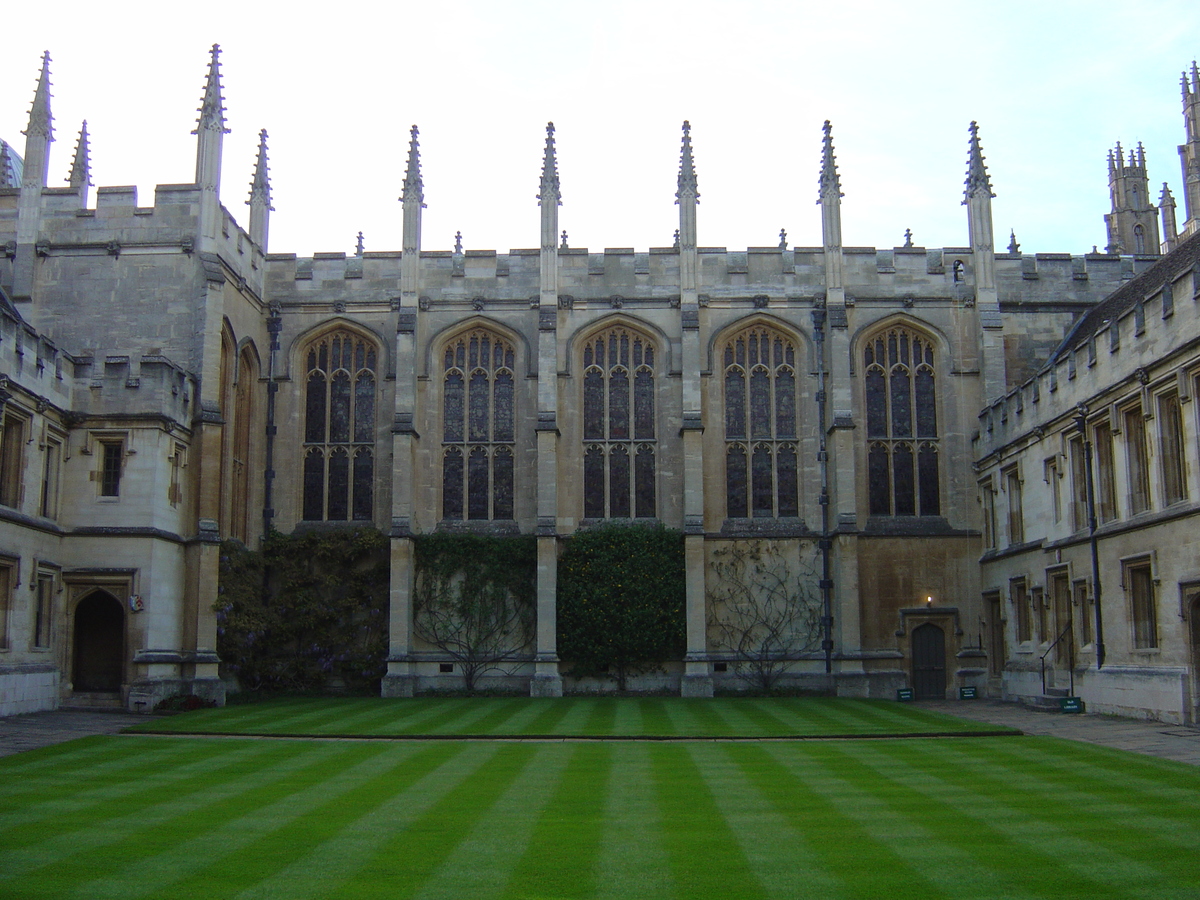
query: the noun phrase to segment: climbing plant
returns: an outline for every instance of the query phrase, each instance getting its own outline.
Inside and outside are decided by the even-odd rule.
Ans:
[[[682,659],[685,649],[685,599],[684,543],[682,533],[660,527],[613,524],[578,533],[570,539],[558,563],[558,651],[575,676],[608,676],[615,679],[619,690],[626,690],[628,676],[653,670],[666,661]]]
[[[268,535],[259,551],[252,551],[233,541],[222,544],[219,589],[215,607],[218,627],[218,651],[227,672],[236,676],[244,690],[376,689],[386,669],[389,571],[387,538],[375,528],[362,528]]]
[[[458,662],[468,691],[474,690],[480,677],[493,671],[508,672],[533,641],[535,623],[536,538],[532,536],[497,536],[473,534],[440,533],[415,537],[415,577],[413,620],[415,635]]]

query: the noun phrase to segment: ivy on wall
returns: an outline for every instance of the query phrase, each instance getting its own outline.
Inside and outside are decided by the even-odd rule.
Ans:
[[[642,525],[608,525],[578,533],[570,539],[558,563],[558,650],[574,676],[608,676],[616,679],[619,690],[625,690],[628,676],[653,670],[666,661],[682,659],[686,647],[684,542],[682,532]]]
[[[233,541],[222,544],[218,602],[214,605],[218,626],[218,652],[228,673],[235,675],[244,690],[376,690],[386,669],[388,641],[389,540],[375,528],[363,528],[268,535],[259,551],[252,551]]]

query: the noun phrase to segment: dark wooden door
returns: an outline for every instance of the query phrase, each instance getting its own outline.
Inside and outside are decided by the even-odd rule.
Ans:
[[[74,628],[74,668],[72,681],[75,692],[120,692],[123,678],[124,634],[124,613],[120,602],[108,592],[98,590],[85,597],[76,608]]]
[[[926,623],[914,629],[912,633],[912,672],[915,699],[944,699],[946,694],[945,641],[942,628],[932,623]]]

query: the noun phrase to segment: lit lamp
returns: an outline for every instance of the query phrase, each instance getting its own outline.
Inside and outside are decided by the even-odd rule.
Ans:
[[[931,606],[933,601],[933,600],[932,596],[927,596],[926,601],[927,607]]]

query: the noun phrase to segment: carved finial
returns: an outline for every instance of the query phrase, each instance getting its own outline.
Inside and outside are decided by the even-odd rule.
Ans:
[[[455,237],[454,254],[457,256],[461,256],[463,252],[462,236],[461,231],[457,231]]]
[[[90,176],[90,154],[86,120],[84,120],[81,127],[70,172],[68,178],[68,184],[72,187],[78,188],[93,185]]]
[[[1110,148],[1107,155],[1108,167],[1110,176],[1114,174],[1116,170],[1116,164],[1114,151]]]
[[[786,250],[788,246],[787,233],[785,229],[781,228],[779,235],[780,240],[779,243],[779,249]]]
[[[978,133],[978,122],[972,121],[969,127],[970,134],[968,168],[967,177],[964,183],[966,187],[964,203],[970,198],[982,192],[988,197],[995,197],[985,165]]]
[[[569,249],[568,242],[568,232],[564,229],[561,233],[561,240],[560,249],[564,250]]]
[[[1176,207],[1176,204],[1171,193],[1167,182],[1163,182],[1161,191],[1159,204],[1160,208],[1165,207]]]
[[[680,246],[680,233],[679,229],[675,229],[673,239],[673,248],[678,250]]]
[[[405,202],[412,199],[424,207],[423,182],[420,169],[419,134],[418,127],[414,123],[410,130],[410,138],[406,170],[402,194],[400,199]]]
[[[554,134],[555,130],[553,122],[548,122],[546,128],[546,134],[543,167],[540,182],[540,190],[537,196],[539,203],[550,203],[561,205],[561,194],[559,176],[557,168]]]
[[[0,187],[14,187],[19,186],[19,178],[9,152],[9,145],[2,139],[0,139]]]
[[[678,177],[676,199],[678,203],[685,199],[695,202],[699,199],[698,187],[690,137],[690,121],[684,120],[682,128],[683,134],[682,138],[681,157]]]
[[[21,133],[30,136],[39,136],[53,141],[53,130],[50,103],[50,76],[49,69],[50,57],[48,51],[44,51],[42,59],[42,64],[29,117],[27,129]]]
[[[828,197],[842,197],[840,181],[836,166],[836,157],[834,151],[831,132],[831,124],[829,120],[825,120],[823,127],[823,139],[822,162],[819,180],[819,191],[818,204]]]
[[[356,239],[355,257],[362,257],[364,253],[364,236],[362,231],[358,231]]]
[[[1015,255],[1020,253],[1020,246],[1015,237],[1015,229],[1010,229],[1010,241],[1007,249],[1009,254]]]
[[[1185,70],[1181,75],[1181,83],[1183,99],[1187,101],[1193,93],[1200,93],[1200,71],[1197,67],[1197,62],[1193,60],[1191,68],[1191,87],[1189,90],[1189,85],[1188,72]]]
[[[1121,143],[1118,141],[1116,145],[1116,150],[1117,166],[1122,169],[1125,167],[1125,163],[1123,149]]]
[[[198,118],[197,127],[192,133],[196,134],[201,130],[210,130],[229,134],[229,129],[225,127],[224,109],[220,81],[219,58],[220,50],[219,45],[214,43],[210,52],[210,63]]]
[[[910,228],[906,228],[904,236],[904,248],[913,248],[913,236],[912,232]]]
[[[261,129],[259,135],[259,143],[247,206],[259,201],[268,209],[272,210],[268,160],[267,142],[268,134],[266,129]]]

